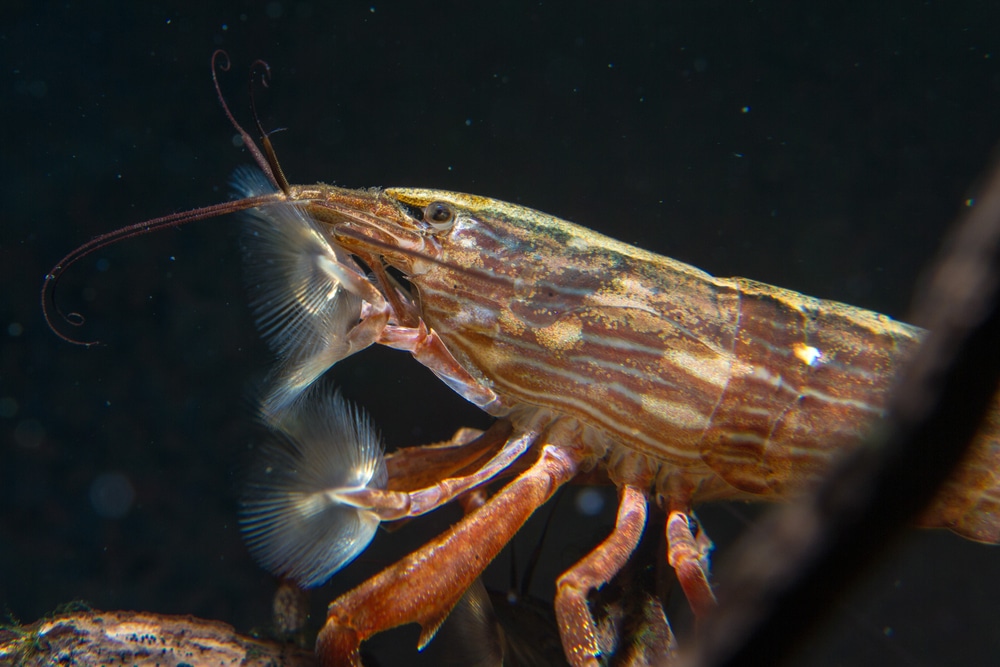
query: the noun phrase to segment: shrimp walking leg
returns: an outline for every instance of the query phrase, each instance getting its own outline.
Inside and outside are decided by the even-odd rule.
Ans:
[[[668,563],[673,567],[692,610],[697,618],[703,617],[715,607],[717,602],[709,581],[709,564],[708,559],[712,544],[702,530],[696,538],[691,528],[691,521],[687,513],[675,510],[669,514],[666,527],[668,546]]]
[[[576,474],[579,464],[575,450],[554,445],[544,445],[535,463],[482,506],[439,537],[339,598],[329,606],[327,621],[317,640],[317,652],[323,666],[360,665],[360,643],[377,632],[409,623],[419,623],[422,629],[419,646],[425,646],[465,591],[536,509],[549,499],[558,488]]]
[[[428,486],[442,479],[459,475],[464,471],[478,469],[504,445],[511,433],[510,423],[502,420],[495,423],[485,432],[467,428],[459,429],[450,440],[426,445],[405,447],[386,455],[386,464],[389,478],[387,488],[398,491],[409,491]]]
[[[555,609],[564,650],[573,667],[597,667],[600,653],[594,620],[587,605],[587,595],[590,590],[601,587],[612,579],[625,564],[639,542],[645,526],[647,514],[647,502],[642,490],[627,484],[621,487],[618,514],[614,530],[600,545],[561,576],[557,582]]]

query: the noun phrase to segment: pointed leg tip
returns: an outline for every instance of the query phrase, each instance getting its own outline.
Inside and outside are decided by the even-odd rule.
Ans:
[[[711,549],[711,542],[706,539],[700,539],[692,534],[689,514],[673,510],[668,517],[666,531],[668,542],[668,562],[674,569],[678,580],[696,618],[703,618],[713,611],[718,604],[709,580],[708,554]]]
[[[360,655],[360,647],[361,639],[353,629],[339,625],[331,617],[321,630],[317,638],[316,651],[319,663],[323,667],[362,667]]]

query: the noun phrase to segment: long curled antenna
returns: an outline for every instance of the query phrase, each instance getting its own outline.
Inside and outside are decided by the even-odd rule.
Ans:
[[[272,146],[257,116],[253,98],[254,73],[256,68],[263,67],[262,83],[266,88],[270,75],[270,69],[266,62],[259,60],[252,63],[250,76],[251,106],[256,126],[260,132],[264,151],[260,149],[252,137],[237,121],[227,105],[218,80],[217,71],[229,71],[230,61],[227,53],[221,49],[215,51],[211,58],[212,80],[220,103],[227,118],[238,133],[257,164],[278,192],[222,203],[157,218],[130,225],[96,237],[78,247],[65,256],[46,274],[41,290],[41,305],[44,319],[51,330],[58,336],[69,343],[87,346],[95,345],[100,342],[79,340],[60,331],[57,327],[56,317],[76,328],[86,323],[84,316],[77,312],[64,313],[59,307],[56,300],[56,289],[61,275],[77,261],[102,248],[122,240],[197,221],[287,200],[289,185],[281,169]]]
[[[261,70],[260,84],[265,88],[269,87],[270,75],[270,65],[265,61],[258,59],[251,64],[250,72],[249,93],[251,112],[259,134],[261,143],[263,147],[267,163],[271,169],[269,175],[274,185],[287,195],[290,191],[290,186],[283,172],[269,137],[270,133],[264,130],[258,115],[256,108],[253,83],[255,79],[254,73],[258,66]]]
[[[221,89],[218,79],[217,69],[226,73],[230,68],[230,60],[227,52],[218,48],[211,57],[211,67],[213,84],[219,101],[228,120],[241,137],[244,144],[249,151],[260,168],[275,187],[287,193],[288,185],[282,173],[280,183],[274,172],[281,173],[269,141],[257,116],[253,96],[254,69],[259,65],[263,65],[262,84],[267,87],[270,76],[270,67],[265,61],[257,60],[251,66],[249,84],[251,108],[255,123],[261,135],[262,143],[266,143],[268,156],[262,152],[253,138],[239,123],[229,108]]]
[[[209,206],[157,218],[130,225],[96,237],[73,250],[59,261],[45,276],[41,292],[41,305],[45,321],[51,330],[58,336],[69,343],[87,346],[99,344],[97,340],[85,341],[74,338],[60,331],[57,327],[54,315],[58,316],[62,321],[75,327],[82,326],[86,320],[83,315],[75,311],[66,313],[60,309],[56,301],[56,290],[59,279],[65,271],[79,260],[100,249],[122,240],[139,236],[172,227],[178,227],[187,223],[219,216],[285,200],[284,193],[274,193]]]

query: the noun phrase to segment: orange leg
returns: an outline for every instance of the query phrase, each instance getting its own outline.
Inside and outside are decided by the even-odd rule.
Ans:
[[[427,486],[408,491],[363,487],[343,488],[327,494],[337,502],[375,512],[381,521],[393,521],[425,514],[456,498],[467,491],[487,482],[507,469],[536,442],[539,431],[529,427],[524,433],[507,438],[499,449],[485,462],[471,470],[464,468],[455,476],[431,481]],[[499,421],[479,439],[489,443],[492,436],[510,432],[509,422]],[[408,481],[419,481],[421,472],[426,473],[428,469],[417,470],[409,480],[399,480],[391,486],[407,485]],[[424,453],[429,455],[433,448],[424,448]],[[454,447],[455,452],[462,453],[462,448]]]
[[[317,653],[322,664],[328,667],[343,665],[360,666],[360,643],[377,632],[409,623],[419,623],[422,629],[418,649],[426,645],[466,589],[513,536],[537,507],[549,499],[556,489],[575,475],[579,464],[577,451],[556,445],[545,445],[535,463],[477,510],[434,540],[336,600],[329,607],[327,621],[317,640]],[[550,437],[549,442],[562,442],[567,440]]]
[[[460,475],[463,471],[475,469],[482,466],[488,458],[502,447],[510,436],[511,428],[507,420],[498,420],[485,432],[467,428],[460,428],[450,440],[431,444],[401,448],[386,455],[385,460],[388,476],[387,489],[398,491],[410,491],[433,485],[439,480]]]
[[[676,510],[670,512],[666,526],[666,533],[668,544],[668,563],[673,567],[687,599],[696,618],[701,618],[714,609],[717,603],[709,581],[709,554],[713,545],[703,530],[696,538],[692,532],[688,513]]]
[[[388,476],[386,489],[390,491],[408,492],[434,485],[437,481],[479,469],[504,445],[511,432],[510,424],[505,420],[496,421],[487,431],[463,427],[457,430],[450,440],[423,445],[402,448],[386,455],[385,460]],[[391,533],[410,522],[411,518],[401,518],[394,521],[382,523],[382,528]],[[460,501],[470,493],[475,494],[474,490],[458,497]],[[514,471],[512,466],[503,473]]]
[[[625,564],[637,545],[644,529],[647,515],[647,505],[645,496],[638,488],[626,484],[620,488],[620,501],[615,529],[602,543],[558,579],[555,603],[555,609],[563,645],[567,658],[574,667],[597,667],[600,654],[594,621],[587,605],[587,595],[590,590],[599,588],[611,580]]]

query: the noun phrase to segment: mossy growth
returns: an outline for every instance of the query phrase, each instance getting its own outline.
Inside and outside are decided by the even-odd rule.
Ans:
[[[5,609],[0,620],[0,663],[6,664],[21,665],[27,662],[32,658],[49,651],[49,644],[39,631],[43,624],[39,622],[25,626],[20,620],[10,609]],[[49,619],[69,614],[90,611],[91,607],[86,602],[79,600],[74,600],[59,605],[50,612],[44,615],[41,620]]]

